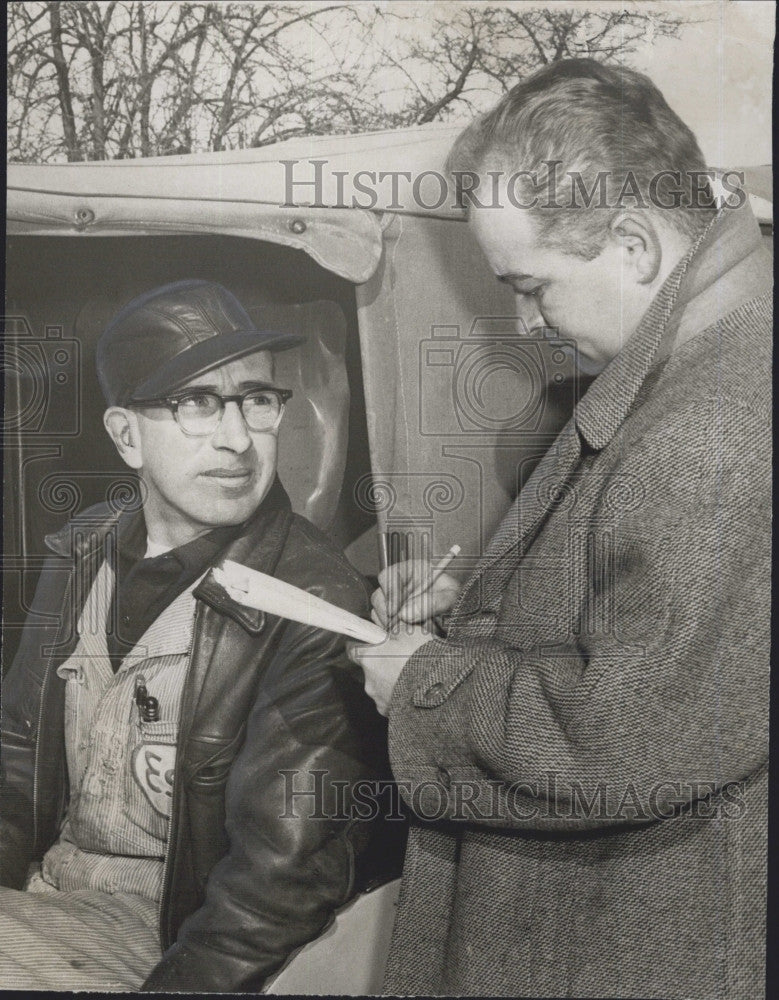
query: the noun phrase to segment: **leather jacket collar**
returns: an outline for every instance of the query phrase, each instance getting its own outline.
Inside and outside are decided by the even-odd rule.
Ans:
[[[268,493],[254,514],[220,554],[220,558],[227,558],[264,572],[272,572],[287,533],[289,519],[292,515],[290,499],[277,476]],[[56,554],[79,564],[102,551],[106,536],[115,527],[125,508],[99,506],[77,515],[61,529],[45,538],[46,546]],[[211,570],[194,591],[194,596],[219,612],[233,619],[251,634],[258,634],[264,629],[265,617],[262,611],[248,608],[234,601],[216,581]]]

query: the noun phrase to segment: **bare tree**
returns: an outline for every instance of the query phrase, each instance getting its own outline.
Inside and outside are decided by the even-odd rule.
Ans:
[[[691,20],[676,10],[651,13],[617,7],[611,11],[578,10],[557,4],[539,8],[520,3],[509,6],[493,7],[463,5],[448,9],[446,17],[437,13],[428,24],[405,44],[394,42],[382,52],[382,58],[393,65],[405,80],[402,124],[422,124],[484,109],[521,79],[545,65],[569,57],[591,57],[603,62],[629,61],[643,43],[650,44],[658,37],[677,37],[682,26]],[[389,10],[381,16],[402,21],[404,16]]]
[[[258,138],[284,115],[321,96],[312,85],[318,75],[302,29],[307,23],[328,20],[329,29],[337,32],[337,21],[353,15],[336,3],[170,3],[135,0],[131,2],[55,2],[9,4],[9,154],[15,160],[64,158],[74,160],[156,155],[198,149],[225,149]],[[51,128],[59,118],[61,132],[58,137]]]
[[[8,10],[8,143],[10,160],[40,161],[120,158],[265,145],[293,135],[355,132],[462,118],[484,109],[515,82],[542,65],[569,56],[592,55],[604,61],[629,59],[641,44],[656,37],[677,35],[685,19],[675,10],[658,15],[635,10],[582,11],[557,4],[543,9],[520,3],[492,7],[466,3],[451,5],[302,2],[191,2],[55,0],[51,2],[11,3]]]

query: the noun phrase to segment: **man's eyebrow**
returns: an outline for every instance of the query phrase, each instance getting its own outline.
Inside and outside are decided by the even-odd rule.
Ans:
[[[276,388],[273,383],[263,380],[248,380],[238,383],[238,390],[261,389],[267,389]],[[204,384],[195,384],[184,387],[180,391],[184,393],[191,391],[209,391],[219,395],[222,388],[214,384]]]

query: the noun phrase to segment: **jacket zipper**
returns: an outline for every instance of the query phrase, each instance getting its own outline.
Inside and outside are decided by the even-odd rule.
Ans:
[[[177,830],[176,822],[182,793],[181,788],[181,762],[183,758],[182,741],[184,712],[192,686],[192,665],[194,658],[195,646],[198,633],[197,630],[202,613],[202,603],[197,601],[193,618],[192,639],[184,689],[180,703],[177,732],[177,748],[173,784],[173,793],[171,801],[171,816],[165,853],[158,909],[158,920],[161,946],[167,951],[167,929],[163,927],[163,915],[168,888],[172,848]]]
[[[37,847],[40,827],[39,812],[40,760],[40,746],[42,737],[44,708],[50,680],[51,670],[55,648],[62,643],[62,624],[50,649],[41,689],[35,745],[35,751],[33,777],[33,845]],[[60,620],[63,624],[64,613],[70,597],[73,580],[72,573],[66,586],[60,611]],[[63,796],[60,795],[60,814],[57,818],[58,826],[61,819]]]

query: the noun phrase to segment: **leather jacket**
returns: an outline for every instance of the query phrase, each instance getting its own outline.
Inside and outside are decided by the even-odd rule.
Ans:
[[[385,824],[355,818],[351,797],[356,781],[388,777],[385,724],[363,691],[358,670],[346,659],[342,636],[248,609],[232,601],[209,573],[193,592],[197,600],[190,661],[184,691],[160,912],[162,958],[142,988],[157,991],[256,991],[297,947],[319,935],[336,909],[378,872],[393,837]],[[64,755],[64,683],[55,672],[76,646],[75,624],[118,513],[103,506],[85,512],[46,542],[55,554],[46,561],[18,653],[4,681],[0,823],[0,884],[20,889],[31,861],[38,860],[58,836],[67,802],[67,779]],[[288,582],[359,615],[367,613],[365,583],[315,527],[292,512],[285,492],[277,481],[247,530],[225,548],[223,556]],[[289,795],[316,787],[319,795]]]

